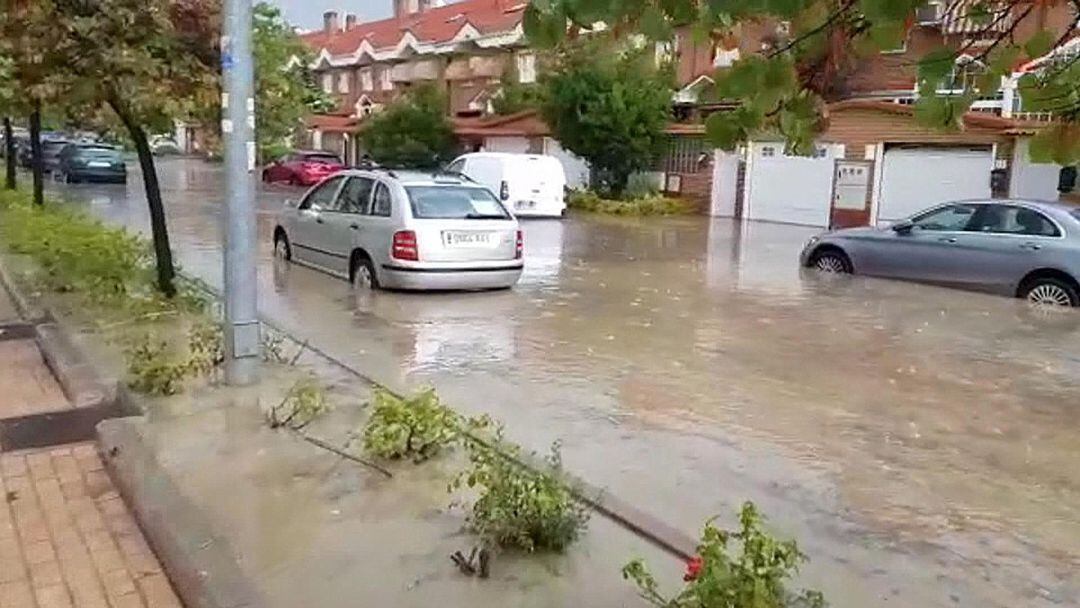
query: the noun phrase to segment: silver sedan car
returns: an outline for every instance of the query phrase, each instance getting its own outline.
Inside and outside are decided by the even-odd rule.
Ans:
[[[800,255],[802,265],[826,272],[855,273],[939,284],[1024,298],[1033,304],[1080,307],[1080,208],[1066,204],[1020,200],[994,200],[990,201],[963,201],[936,206],[888,227],[862,227],[827,232],[811,239]]]
[[[344,278],[360,289],[386,288],[412,290],[468,290],[508,288],[517,283],[523,269],[523,241],[518,222],[492,192],[461,175],[375,170],[344,170],[314,186],[297,202],[287,202],[278,217],[273,235],[275,254],[280,260],[293,261]]]

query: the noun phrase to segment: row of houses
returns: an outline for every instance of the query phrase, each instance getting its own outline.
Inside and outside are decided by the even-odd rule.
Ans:
[[[828,106],[827,126],[812,157],[787,156],[781,141],[753,141],[734,154],[712,151],[705,141],[701,120],[707,113],[725,109],[704,96],[716,71],[749,54],[768,51],[789,40],[789,27],[783,22],[745,24],[724,39],[700,41],[686,29],[677,30],[671,41],[655,44],[657,61],[674,60],[680,87],[673,99],[673,122],[669,125],[667,153],[657,160],[656,176],[663,189],[697,201],[705,214],[823,226],[855,225],[895,219],[940,200],[997,196],[1057,198],[1060,167],[1027,162],[1027,140],[1047,117],[1028,115],[1016,90],[1016,78],[1004,79],[999,93],[976,101],[957,132],[942,132],[919,127],[913,116],[918,58],[941,45],[964,50],[943,90],[961,90],[966,79],[977,77],[984,68],[975,58],[1005,31],[1022,40],[1039,30],[1048,30],[1066,40],[1056,53],[1080,52],[1075,16],[1065,3],[1006,3],[989,25],[966,18],[971,0],[929,0],[901,46],[859,59],[857,65],[824,85],[845,100]],[[535,111],[500,117],[491,114],[491,103],[508,77],[527,83],[537,80],[537,54],[529,47],[522,30],[524,0],[468,0],[436,7],[430,0],[395,0],[393,17],[368,23],[330,11],[324,14],[324,28],[302,37],[318,56],[313,67],[324,90],[339,100],[336,112],[309,118],[309,145],[339,153],[352,162],[362,154],[356,135],[366,118],[420,82],[438,83],[447,93],[450,113],[464,148],[552,154],[562,160],[572,186],[588,183],[588,165],[562,148]],[[1038,61],[1017,67],[1017,75],[1037,66]]]

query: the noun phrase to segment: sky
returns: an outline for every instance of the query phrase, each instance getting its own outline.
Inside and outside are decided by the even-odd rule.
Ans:
[[[389,17],[392,13],[392,0],[268,0],[273,4],[277,5],[282,9],[287,20],[294,25],[306,29],[316,29],[322,27],[322,14],[328,10],[337,10],[343,22],[345,12],[357,14],[360,21],[369,21]]]

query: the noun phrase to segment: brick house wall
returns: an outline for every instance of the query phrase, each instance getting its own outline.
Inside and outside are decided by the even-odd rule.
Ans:
[[[880,142],[901,143],[919,143],[951,145],[970,145],[1002,143],[1011,139],[1001,133],[1001,127],[969,125],[963,130],[950,132],[933,129],[919,125],[911,114],[897,113],[875,109],[830,109],[828,126],[819,138],[821,142],[840,143],[845,144],[845,159],[863,160],[867,146],[875,146]],[[988,115],[989,120],[1001,120]],[[902,105],[897,110],[907,110]]]

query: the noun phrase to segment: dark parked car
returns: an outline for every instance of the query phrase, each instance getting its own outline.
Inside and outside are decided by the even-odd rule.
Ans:
[[[867,227],[837,230],[812,238],[802,252],[801,264],[825,272],[855,273],[941,284],[1023,298],[1036,305],[1080,306],[1080,208],[1066,204],[1020,200],[975,200],[939,205],[885,228]]]
[[[118,183],[126,183],[127,175],[124,160],[120,150],[107,144],[87,143],[67,144],[58,155],[57,168],[53,171],[56,179],[69,183],[88,181]]]
[[[62,139],[51,139],[42,142],[42,151],[43,171],[47,173],[55,172],[58,169],[60,160],[60,154],[63,149],[73,142]]]
[[[322,151],[302,151],[295,151],[276,161],[265,168],[262,175],[263,182],[286,182],[290,184],[308,186],[320,182],[325,178],[345,168],[340,158],[333,153]]]

